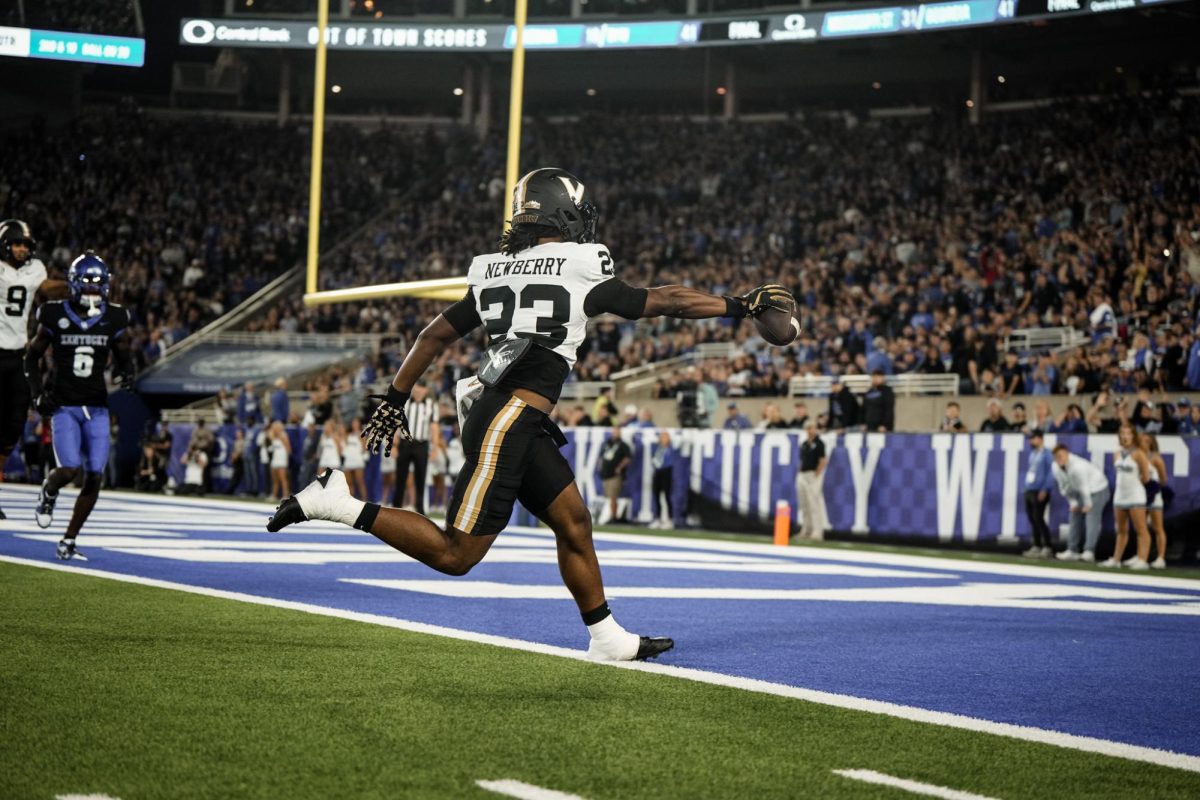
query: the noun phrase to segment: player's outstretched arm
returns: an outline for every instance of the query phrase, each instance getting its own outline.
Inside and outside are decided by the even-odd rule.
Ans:
[[[612,313],[627,319],[651,318],[663,316],[690,319],[729,317],[737,319],[757,316],[770,307],[789,311],[793,300],[792,296],[784,287],[770,284],[760,286],[740,297],[717,295],[680,285],[669,285],[646,289],[632,287],[616,277],[594,287],[585,300],[584,311],[590,317],[602,313]]]

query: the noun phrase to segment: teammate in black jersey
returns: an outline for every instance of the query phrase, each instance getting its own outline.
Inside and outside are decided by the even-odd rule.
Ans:
[[[640,637],[621,628],[609,610],[592,538],[592,522],[569,465],[558,449],[566,440],[549,417],[585,337],[588,318],[607,312],[631,319],[665,316],[694,319],[754,316],[772,307],[790,311],[794,299],[781,286],[762,286],[741,297],[723,297],[678,285],[648,289],[631,287],[618,278],[608,248],[594,242],[597,212],[584,196],[584,185],[562,169],[539,169],[523,177],[514,191],[512,227],[501,238],[501,252],[476,257],[468,271],[468,296],[448,308],[421,332],[363,433],[369,450],[390,449],[395,432],[410,440],[404,406],[415,383],[445,349],[483,324],[490,340],[481,362],[479,378],[486,387],[468,411],[461,435],[466,461],[456,481],[445,530],[419,514],[353,499],[341,471],[329,470],[298,494],[284,501],[268,524],[269,531],[309,519],[337,521],[371,533],[393,547],[443,573],[462,576],[481,560],[509,519],[517,499],[555,532],[561,577],[575,599],[591,637],[588,656],[601,660],[633,660],[656,656],[674,646],[671,639]]]
[[[44,480],[34,518],[42,529],[51,526],[59,489],[74,480],[82,465],[84,471],[83,486],[75,504],[73,515],[57,548],[58,558],[86,560],[76,547],[76,537],[95,504],[108,457],[110,429],[105,369],[112,353],[115,380],[126,389],[132,386],[134,372],[126,330],[131,322],[127,310],[109,301],[110,273],[106,263],[90,252],[77,258],[68,269],[69,299],[42,304],[36,315],[38,331],[25,356],[25,375],[37,409],[43,416],[52,415],[52,440],[57,466]],[[51,386],[44,385],[41,369],[42,356],[52,346],[53,377]]]
[[[32,336],[31,310],[46,299],[60,299],[68,296],[65,281],[49,279],[46,267],[35,255],[36,244],[30,226],[21,219],[0,220],[0,386],[4,387],[0,394],[0,484],[8,456],[21,437],[26,422],[30,399],[26,392],[23,377],[23,361],[27,343]],[[0,508],[0,520],[7,518]]]

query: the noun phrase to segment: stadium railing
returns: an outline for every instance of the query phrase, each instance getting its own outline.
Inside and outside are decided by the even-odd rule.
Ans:
[[[932,374],[907,373],[887,376],[886,381],[897,395],[944,395],[957,394],[959,389],[959,378],[957,374]],[[789,382],[789,396],[828,396],[832,390],[833,378],[828,376],[795,376]],[[849,375],[842,378],[843,383],[853,392],[860,394],[866,393],[870,389],[871,375]]]
[[[1023,351],[1048,350],[1057,351],[1071,348],[1088,343],[1090,339],[1086,333],[1072,327],[1055,327],[1051,328],[1027,328],[1014,330],[1005,338],[1004,351],[1012,350]]]
[[[270,332],[225,331],[211,334],[203,340],[207,344],[249,346],[258,346],[274,348],[307,349],[345,349],[352,348],[368,353],[376,351],[384,340],[400,338],[398,334],[369,333],[293,333],[277,331]]]
[[[582,381],[564,384],[560,396],[561,400],[578,400],[593,399],[599,396],[602,390],[606,388],[613,390],[616,385],[614,381]]]
[[[731,342],[700,343],[690,352],[677,356],[652,362],[618,371],[611,375],[612,380],[618,384],[622,392],[636,392],[646,387],[651,386],[665,374],[692,363],[712,359],[726,359],[734,357],[740,353],[738,346]]]

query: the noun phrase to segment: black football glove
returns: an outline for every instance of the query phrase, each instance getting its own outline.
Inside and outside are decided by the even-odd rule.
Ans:
[[[756,317],[770,308],[790,313],[795,308],[795,301],[793,295],[783,286],[772,284],[768,284],[757,287],[744,295],[734,298],[741,306],[742,310],[741,317]]]
[[[35,407],[38,413],[43,417],[47,417],[56,412],[59,408],[58,404],[49,393],[44,392],[36,398]]]
[[[114,381],[122,390],[133,391],[135,384],[135,374],[132,372],[127,372],[123,373],[115,373],[113,376]]]
[[[397,430],[404,441],[411,442],[412,438],[404,406],[410,397],[409,393],[399,391],[390,385],[386,395],[372,395],[370,399],[378,399],[382,401],[372,414],[362,431],[361,436],[367,451],[372,454],[382,452],[385,457],[390,457],[395,434]]]

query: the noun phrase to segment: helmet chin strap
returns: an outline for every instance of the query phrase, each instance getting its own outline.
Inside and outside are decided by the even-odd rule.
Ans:
[[[82,304],[87,307],[87,316],[92,317],[99,316],[102,312],[103,298],[97,294],[82,294],[80,298]]]

